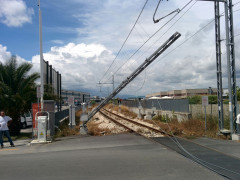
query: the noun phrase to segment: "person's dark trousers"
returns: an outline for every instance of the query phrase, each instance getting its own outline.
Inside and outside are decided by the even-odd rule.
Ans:
[[[1,129],[0,134],[0,143],[2,147],[3,145],[3,135],[7,137],[9,142],[10,142],[10,145],[14,145],[10,136],[10,134],[8,130],[4,130],[2,131]]]

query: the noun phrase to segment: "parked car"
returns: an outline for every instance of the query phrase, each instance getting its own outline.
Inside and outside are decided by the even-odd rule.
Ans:
[[[23,114],[25,115],[21,116],[21,124],[23,129],[27,128],[28,126],[32,126],[32,115],[30,111],[27,112]]]

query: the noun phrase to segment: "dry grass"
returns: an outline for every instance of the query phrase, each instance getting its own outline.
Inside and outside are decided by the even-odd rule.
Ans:
[[[205,133],[205,121],[200,118],[196,118],[187,120],[185,121],[179,122],[175,119],[169,120],[168,123],[162,122],[159,120],[157,120],[162,118],[157,118],[154,120],[148,120],[146,121],[152,124],[157,124],[157,126],[161,127],[161,129],[170,134],[173,134],[181,137],[190,138],[202,137],[205,136],[215,138],[226,139],[226,137],[218,135],[218,123],[215,118],[211,118],[209,117],[207,121],[207,130]]]
[[[166,117],[159,116],[154,118],[154,120],[143,120],[145,121],[152,124],[159,126],[164,131],[170,134],[173,134],[177,136],[188,138],[193,138],[205,136],[216,138],[226,139],[226,137],[217,135],[218,131],[218,123],[217,118],[209,117],[207,117],[207,132],[205,132],[205,123],[203,117],[193,118],[195,119],[190,119],[185,121],[179,122],[175,119],[166,118]],[[61,123],[60,127],[61,131],[57,131],[56,136],[57,137],[74,135],[78,135],[79,133],[80,122],[79,120],[82,112],[80,109],[76,114],[76,122],[77,126],[72,129],[69,129],[68,122],[68,120],[65,121]],[[103,128],[99,128],[99,126],[100,122],[93,120],[92,120],[87,123],[88,130],[90,135],[99,136],[113,134],[115,134],[116,130],[116,129]],[[123,106],[121,106],[121,113],[128,117],[132,118],[136,118],[138,116],[134,113],[129,111],[127,107]],[[112,105],[113,104],[109,104],[104,107],[116,111],[118,111],[118,106]],[[139,128],[137,131],[141,131],[143,130]],[[164,122],[166,122],[167,119],[168,124]],[[91,109],[88,110],[92,110],[92,107]]]
[[[82,110],[80,110],[76,112],[75,117],[76,126],[74,128],[70,129],[68,123],[69,125],[69,121],[68,117],[67,119],[60,123],[59,127],[60,131],[58,129],[55,134],[55,138],[60,137],[71,136],[75,135],[79,135],[80,121],[80,117],[82,113]]]
[[[69,125],[69,119],[67,119],[61,123],[59,127],[60,131],[58,129],[55,134],[55,138],[60,137],[71,136],[75,135],[79,135],[80,128],[80,124],[81,126],[82,122],[80,122],[80,117],[82,113],[82,110],[80,110],[76,112],[75,118],[76,122],[76,126],[72,129],[70,129],[68,123]],[[93,120],[92,120],[87,123],[88,131],[90,135],[98,136],[103,135],[107,135],[112,134],[117,131],[117,130],[113,128],[113,129],[110,130],[109,128],[99,128],[98,125],[101,124]],[[88,108],[88,111],[90,111],[98,105],[95,105],[90,108]]]
[[[90,135],[97,136],[107,135],[112,134],[111,130],[108,128],[99,128],[99,124],[101,124],[92,120],[87,123],[88,132]]]
[[[69,119],[67,119],[61,123],[59,127],[59,129],[62,131],[57,130],[59,131],[56,131],[55,136],[55,138],[60,137],[71,136],[75,135],[79,135],[79,126],[76,126],[71,129],[70,130],[68,123],[69,125]]]
[[[133,112],[129,111],[128,107],[125,106],[121,106],[121,114],[125,114],[124,115],[129,117],[132,118],[136,118],[137,116],[137,114]],[[104,107],[107,109],[111,109],[115,111],[119,111],[118,110],[119,107],[115,105],[111,104],[108,104]]]
[[[139,128],[135,131],[141,134],[145,131],[141,128]]]

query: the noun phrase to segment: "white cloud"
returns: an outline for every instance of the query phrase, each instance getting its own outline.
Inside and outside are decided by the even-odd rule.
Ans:
[[[103,80],[105,82],[111,82],[111,73],[119,69],[115,76],[116,85],[118,84],[137,67],[168,38],[177,31],[183,35],[165,52],[155,61],[159,61],[149,67],[129,85],[122,93],[127,94],[138,95],[165,90],[192,88],[216,87],[215,37],[214,30],[214,21],[202,31],[185,43],[186,38],[190,37],[198,30],[208,23],[214,16],[213,2],[203,2],[199,1],[187,12],[188,7],[182,12],[170,23],[162,29],[147,44],[120,69],[124,62],[155,32],[165,23],[169,20],[171,16],[157,24],[153,24],[152,17],[157,1],[149,1],[140,19],[125,46],[106,76]],[[57,0],[49,2],[52,6],[56,5],[66,9],[66,4],[72,8],[66,14],[71,14],[72,20],[77,23],[72,26],[62,25],[68,28],[60,27],[44,27],[49,31],[53,31],[60,32],[66,36],[66,34],[75,34],[71,39],[62,41],[60,37],[56,40],[50,41],[56,45],[44,53],[44,58],[50,62],[56,70],[62,74],[63,82],[63,87],[69,89],[80,89],[98,90],[96,84],[101,78],[111,63],[125,39],[137,17],[145,1],[139,0],[107,0],[101,1],[69,0],[59,4]],[[161,17],[167,14],[171,10],[182,7],[190,0],[173,0],[171,1],[165,1],[157,13],[156,17]],[[32,59],[35,71],[39,71],[39,55],[35,55]],[[223,65],[224,87],[226,87],[226,58],[223,54]],[[240,72],[239,55],[239,51],[236,50],[236,61],[237,73]],[[162,57],[182,43],[184,44],[164,58]],[[222,28],[222,37],[224,40],[224,22],[221,22]],[[236,40],[236,47],[239,48],[240,43],[239,36]],[[225,41],[222,44],[223,53]],[[235,20],[237,28],[239,23]],[[239,33],[239,27],[235,31]],[[64,42],[72,42],[65,45]],[[2,53],[0,47],[0,58]],[[239,13],[234,16],[239,16]]]
[[[107,68],[106,64],[109,64],[111,59],[113,58],[111,51],[107,50],[103,45],[97,44],[90,44],[88,45],[83,43],[79,44],[70,43],[61,47],[56,46],[52,47],[49,52],[44,53],[44,59],[48,61],[55,69],[61,73],[62,77],[63,84],[63,88],[70,89],[87,89],[96,88],[96,84],[102,72]],[[37,55],[32,58],[32,62],[34,65],[34,69],[39,71],[39,55]]]
[[[32,22],[32,18],[30,17],[34,14],[34,10],[31,8],[27,8],[26,3],[22,0],[0,0],[0,22],[10,27],[19,27],[26,23],[30,23]]]
[[[58,40],[51,40],[51,43],[55,44],[59,44],[60,45],[64,44],[64,41],[60,40],[56,39]]]
[[[0,61],[1,63],[5,63],[7,59],[11,58],[11,53],[7,51],[7,47],[0,44]]]
[[[0,62],[4,64],[7,63],[10,58],[11,58],[12,54],[11,52],[7,51],[7,47],[0,44]],[[16,59],[18,64],[20,64],[24,62],[29,62],[17,55],[16,54]]]
[[[214,30],[214,22],[210,24],[195,36],[185,43],[184,41],[198,30],[203,27],[214,18],[214,6],[213,2],[204,2],[198,1],[191,9],[188,5],[175,19],[159,31],[143,48],[124,65],[124,63],[147,39],[170,19],[173,15],[156,24],[153,23],[152,18],[157,2],[155,1],[149,1],[140,19],[124,47],[103,81],[106,82],[111,82],[111,72],[119,71],[115,75],[116,85],[120,83],[128,75],[132,72],[157,48],[176,31],[182,34],[181,38],[174,43],[165,53],[158,58],[159,62],[147,68],[146,74],[145,71],[133,81],[122,93],[135,95],[140,94],[145,94],[157,91],[187,88],[202,88],[211,86],[216,87],[215,37]],[[145,1],[139,0],[127,1],[119,0],[94,1],[74,0],[67,1],[75,6],[71,10],[73,18],[79,20],[80,26],[73,30],[78,32],[78,38],[71,41],[76,43],[74,45],[69,44],[70,49],[77,49],[77,52],[81,53],[81,63],[86,65],[88,74],[79,67],[82,71],[75,78],[81,78],[81,83],[91,79],[96,81],[88,81],[84,86],[94,88],[93,84],[100,80],[102,76],[111,63],[125,39],[136,19]],[[177,8],[182,8],[190,0],[184,0],[180,1],[175,0],[171,1],[163,1],[155,17],[161,17],[173,10]],[[91,44],[98,44],[104,45],[107,60],[104,61],[105,66],[97,59],[103,55],[95,54],[94,58],[91,52],[80,52],[80,46],[79,42],[85,42],[84,46],[90,48]],[[65,58],[65,61],[79,56],[75,50],[69,51],[69,47],[57,47],[57,51],[61,51]],[[185,44],[163,59],[162,57],[181,43]],[[226,71],[225,62],[226,62],[223,56],[223,71]],[[226,88],[226,77],[224,72],[224,85]],[[83,7],[83,11],[79,11],[79,4]],[[51,53],[59,54],[52,48]],[[70,82],[77,85],[80,81]],[[223,12],[223,7],[221,4],[221,12]],[[78,61],[74,59],[73,63]],[[189,5],[193,5],[194,1]]]

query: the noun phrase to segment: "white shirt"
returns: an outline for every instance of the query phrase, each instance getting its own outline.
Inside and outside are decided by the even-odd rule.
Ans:
[[[5,130],[9,130],[7,124],[9,123],[7,122],[13,119],[8,116],[3,116],[5,117],[0,116],[0,130],[5,131]]]
[[[240,124],[240,114],[238,114],[237,117],[236,123],[239,124]]]

